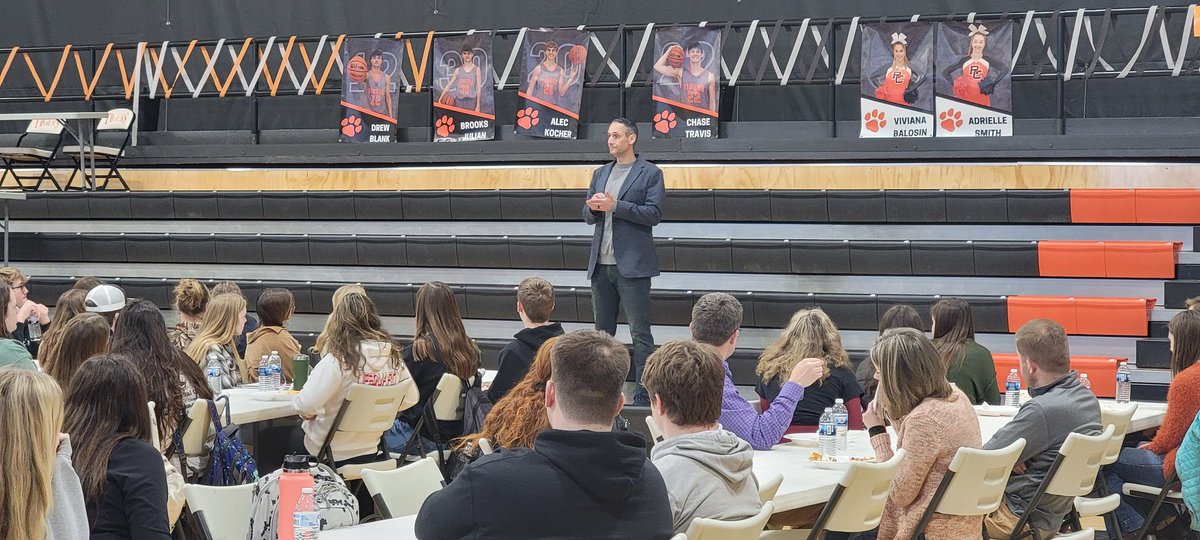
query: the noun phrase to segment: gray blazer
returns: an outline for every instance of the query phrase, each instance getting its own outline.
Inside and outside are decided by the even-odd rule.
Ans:
[[[614,251],[618,270],[622,276],[629,278],[642,278],[660,275],[659,264],[653,241],[653,227],[661,221],[661,207],[666,197],[662,171],[655,165],[639,157],[633,165],[621,189],[613,214],[612,230]],[[590,210],[585,201],[582,207],[582,215],[585,222],[595,226],[590,251],[587,278],[591,279],[597,264],[604,227],[604,213]],[[603,192],[610,172],[615,162],[611,162],[594,171],[586,199],[590,199],[595,193]]]

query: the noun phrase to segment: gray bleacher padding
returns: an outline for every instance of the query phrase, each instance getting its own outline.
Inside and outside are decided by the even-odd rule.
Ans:
[[[456,190],[450,192],[450,207],[451,219],[461,221],[501,221],[501,213],[500,190],[480,191],[470,191]]]
[[[171,234],[169,239],[171,258],[171,263],[212,263],[216,261],[215,248],[215,234],[205,235]]]
[[[586,270],[589,259],[591,244],[591,238],[569,237],[564,237],[561,242],[563,254],[563,265],[564,269],[573,270]],[[660,266],[664,264],[662,250],[658,249]],[[673,246],[672,249],[670,262],[673,264]],[[656,247],[660,244],[656,239]]]
[[[414,297],[415,287],[411,284],[378,284],[364,285],[368,294],[376,304],[382,315],[387,316],[410,317],[414,315]]]
[[[889,241],[856,240],[849,242],[850,256],[850,266],[852,274],[879,275],[912,275],[912,265],[910,244],[906,242],[900,243]]]
[[[118,234],[110,235],[81,235],[80,239],[82,260],[97,262],[127,262],[125,243],[123,236]]]
[[[663,221],[713,221],[715,217],[713,190],[671,190],[661,208]],[[583,200],[580,200],[578,204],[582,207]]]
[[[223,220],[243,220],[264,219],[264,207],[261,192],[253,191],[222,191],[217,194],[218,217]]]
[[[912,223],[921,222],[946,222],[946,202],[944,192],[937,190],[885,190],[885,196],[886,218],[888,222]]]
[[[277,235],[261,238],[262,252],[264,264],[290,264],[305,265],[311,262],[309,247],[310,240],[308,235]]]
[[[82,254],[81,235],[75,234],[45,234],[39,235],[41,239],[38,245],[41,250],[42,260],[53,262],[63,261],[82,260]]]
[[[849,241],[823,240],[794,240],[789,242],[791,254],[791,269],[794,274],[851,274],[851,268]]]
[[[553,198],[549,189],[544,190],[501,190],[500,195],[500,212],[502,220],[519,221],[531,221],[554,220]],[[578,202],[582,206],[582,199]],[[579,218],[578,214],[575,218]]]
[[[976,269],[974,259],[973,243],[969,241],[949,242],[927,241],[912,241],[910,245],[912,270],[912,275],[976,275]]]
[[[407,220],[432,221],[445,221],[451,219],[451,210],[450,193],[447,189],[437,191],[407,191],[403,193],[402,200],[403,218]]]
[[[594,307],[591,301],[591,292],[590,288],[582,287],[571,288],[573,289],[576,305],[576,321],[583,323],[593,324],[595,320],[594,313]]]
[[[335,291],[344,284],[339,283],[312,283],[308,287],[313,309],[317,313],[328,313],[332,312],[332,297]],[[249,299],[252,304],[257,302],[257,298]]]
[[[311,292],[311,287],[307,284],[302,287],[292,287],[293,283],[273,281],[263,281],[256,292],[255,290],[253,296],[246,294],[247,290],[243,287],[243,293],[248,299],[253,298],[247,302],[256,302],[258,296],[264,290],[268,288],[287,288],[292,291],[296,302],[296,307],[295,309],[297,313],[316,313]]]
[[[563,239],[558,237],[551,238],[543,237],[508,237],[508,243],[509,263],[511,268],[544,269],[564,269]],[[459,257],[461,261],[462,254],[460,249]]]
[[[173,302],[173,293],[172,288],[175,282],[170,282],[164,279],[123,279],[114,283],[123,290],[127,298],[142,298],[153,302],[160,307],[170,307]]]
[[[876,297],[877,311],[878,316],[881,317],[889,309],[895,305],[901,304],[908,305],[914,308],[925,323],[926,327],[925,330],[929,329],[931,318],[930,307],[940,299],[929,296],[920,297],[914,296],[882,294]]]
[[[1008,222],[1013,223],[1069,223],[1071,219],[1069,190],[1010,190],[1006,191]]]
[[[263,213],[266,220],[305,220],[309,219],[308,195],[303,192],[288,192],[264,191],[262,195]]]
[[[1025,241],[977,241],[973,243],[974,268],[986,271],[987,275],[998,276],[1023,277],[1031,277],[1040,275],[1038,261],[1037,243]]]
[[[1164,292],[1165,296],[1164,301],[1165,307],[1182,309],[1186,307],[1186,302],[1189,298],[1200,296],[1200,281],[1194,280],[1188,280],[1186,281],[1169,281],[1164,284],[1165,289]]]
[[[463,317],[477,319],[498,319],[502,320],[516,318],[516,288],[509,286],[467,286],[462,291],[466,307]]]
[[[405,237],[381,236],[358,236],[356,244],[357,254],[357,259],[361,265],[374,266],[408,266],[408,261]]]
[[[694,295],[689,291],[652,291],[652,301],[650,305],[651,323],[661,325],[680,325],[685,326],[690,323],[692,309],[694,302]]]
[[[655,249],[661,271],[674,271],[677,269],[674,243],[668,239],[656,238],[654,241]],[[585,252],[584,263],[580,268],[586,268],[588,251]],[[590,250],[591,243],[591,239],[588,239],[588,245],[587,249]]]
[[[52,197],[46,197],[47,215],[56,217],[58,219],[90,219],[89,197],[82,192],[65,192]]]
[[[242,281],[237,281],[243,295],[247,300],[248,310],[254,310],[257,303],[257,299],[265,288],[262,282],[257,280],[253,281]],[[283,287],[290,290],[297,299],[300,295],[308,296],[310,293],[310,285],[304,282],[291,282]],[[206,285],[211,289],[216,282],[215,280],[207,280]],[[296,312],[302,313],[297,307]]]
[[[770,195],[771,219],[777,222],[829,222],[829,216],[827,192],[823,190],[800,190],[798,191],[772,191]],[[669,192],[669,196],[674,192]]]
[[[952,223],[1008,223],[1008,216],[1007,197],[1002,190],[946,190],[945,194],[946,208],[946,221]]]
[[[310,261],[314,264],[331,265],[359,265],[357,250],[357,241],[356,237],[347,238],[343,236],[310,235],[307,242]]]
[[[120,194],[128,197],[132,219],[145,220],[172,220],[176,218],[173,198],[173,194],[169,192],[125,192]]]
[[[732,272],[732,249],[730,240],[706,239],[675,239],[674,247],[675,270],[685,272]]]
[[[403,219],[403,211],[402,194],[398,191],[355,191],[353,195],[353,203],[356,220],[398,220]]]
[[[781,241],[749,239],[743,240],[732,240],[731,247],[732,266],[734,272],[754,273],[779,273],[784,274],[792,272],[790,241]]]
[[[884,190],[831,190],[827,192],[829,220],[835,222],[887,222],[887,217]]]
[[[769,190],[714,190],[713,194],[714,204],[714,216],[717,221],[753,222],[757,221],[766,222],[772,220],[771,211],[771,196]]]
[[[810,303],[799,307],[810,307],[814,305],[821,307],[830,317],[839,328],[862,330],[874,330],[878,328],[877,300],[876,295],[832,294],[812,294],[812,299]],[[757,305],[760,294],[756,296],[755,304]],[[762,321],[756,321],[761,325]]]
[[[128,219],[132,217],[131,200],[126,193],[112,192],[95,192],[86,197],[89,208],[89,215],[91,219]]]
[[[124,240],[125,250],[128,262],[133,263],[168,263],[172,261],[171,255],[170,234],[164,233],[160,234],[124,234]]]
[[[415,236],[405,236],[408,261],[410,266],[442,267],[457,265],[457,256],[455,243],[443,237]]]
[[[355,218],[355,204],[353,192],[309,191],[308,196],[309,219],[328,220],[346,220]]]
[[[806,295],[800,296],[784,293],[761,292],[755,294],[753,303],[743,302],[743,311],[752,311],[755,324],[771,328],[782,328],[786,326],[791,316],[799,309],[812,303],[812,297]]]
[[[193,192],[187,191],[173,192],[173,201],[175,218],[183,220],[194,219],[215,219],[219,218],[218,199],[216,192],[206,191]]]
[[[551,321],[579,321],[585,318],[578,315],[577,298],[577,290],[574,288],[564,288],[555,288],[555,306],[550,318]]]
[[[257,235],[222,235],[215,239],[216,262],[223,264],[262,264],[264,261],[263,257],[261,237]]]
[[[28,285],[32,294],[36,297],[38,303],[51,307],[55,306],[58,298],[61,294],[72,288],[75,281],[74,279],[57,277],[33,277]]]
[[[504,237],[458,236],[452,240],[456,247],[458,267],[489,268],[511,268],[508,239]]]
[[[1008,333],[1007,299],[1003,297],[961,296],[971,307],[973,320],[976,332],[987,333]],[[884,311],[880,311],[881,316]]]
[[[551,194],[551,202],[553,215],[555,220],[564,221],[573,221],[582,220],[582,210],[586,198],[587,190],[553,190]]]
[[[47,198],[36,192],[27,193],[27,199],[23,201],[10,201],[8,205],[10,218],[15,221],[30,219],[45,219],[49,217],[47,213]]]
[[[1171,353],[1168,340],[1164,338],[1156,338],[1152,339],[1139,339],[1136,344],[1136,349],[1137,367],[1140,369],[1146,368],[1165,369],[1170,369]]]

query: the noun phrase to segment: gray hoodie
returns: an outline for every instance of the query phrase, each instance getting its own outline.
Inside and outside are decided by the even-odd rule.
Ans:
[[[659,470],[666,484],[673,516],[675,533],[685,532],[694,518],[709,518],[723,520],[743,519],[757,514],[761,508],[757,482],[752,471],[753,451],[749,444],[728,431],[718,429],[691,434],[676,436],[654,445],[650,459]]]
[[[68,439],[59,445],[55,461],[51,482],[52,501],[47,519],[47,540],[85,540],[89,534],[89,524],[80,480],[72,466],[72,449]]]

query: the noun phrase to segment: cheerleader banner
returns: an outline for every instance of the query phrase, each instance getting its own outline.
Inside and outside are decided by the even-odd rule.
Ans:
[[[861,26],[860,138],[934,137],[934,35],[932,23],[880,23]]]
[[[355,38],[345,40],[342,46],[343,84],[341,100],[342,114],[339,140],[343,142],[362,143],[389,143],[396,142],[398,97],[401,87],[396,75],[402,58],[402,42],[392,39]]]
[[[494,85],[492,69],[492,36],[490,32],[480,32],[469,35],[438,38],[434,40],[433,90],[433,141],[438,142],[455,142],[493,139],[495,134],[495,118]]]
[[[531,30],[526,33],[522,47],[524,62],[522,81],[518,94],[515,133],[534,137],[560,139],[573,139],[577,137],[580,105],[587,58],[589,33],[571,29],[567,30]]]
[[[718,115],[720,76],[720,32],[714,29],[696,27],[659,30],[655,32],[654,75],[652,97],[656,109],[652,121],[654,138],[716,138],[718,134]]]
[[[975,137],[1012,136],[1012,91],[1010,78],[1012,65],[1012,22],[993,22],[959,23],[939,23],[936,60],[938,75],[936,86],[937,137]]]

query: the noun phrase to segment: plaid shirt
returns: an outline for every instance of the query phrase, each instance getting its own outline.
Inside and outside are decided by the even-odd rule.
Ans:
[[[733,382],[731,371],[726,362],[725,367],[724,389],[720,422],[721,426],[746,441],[756,450],[768,450],[774,445],[780,442],[786,430],[791,423],[797,403],[803,398],[804,388],[792,382],[784,382],[779,394],[767,410],[760,414],[739,393]]]

